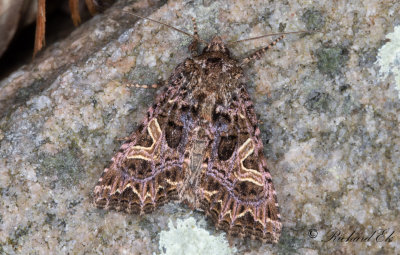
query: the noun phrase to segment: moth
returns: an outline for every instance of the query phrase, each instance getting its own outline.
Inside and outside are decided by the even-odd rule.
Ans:
[[[242,66],[259,57],[285,36],[283,35],[264,48],[240,61],[234,59],[226,45],[219,36],[214,37],[206,46],[201,53],[196,52],[197,44],[204,41],[199,38],[194,20],[194,35],[183,32],[195,38],[189,48],[193,53],[193,57],[188,58],[178,65],[168,80],[163,92],[159,95],[140,126],[127,139],[112,159],[111,165],[104,170],[94,190],[94,201],[97,207],[140,214],[149,213],[169,201],[176,200],[187,204],[190,208],[202,211],[211,218],[217,228],[222,229],[229,234],[261,240],[265,242],[278,242],[282,227],[275,190],[263,151],[263,146],[252,101],[247,91]]]

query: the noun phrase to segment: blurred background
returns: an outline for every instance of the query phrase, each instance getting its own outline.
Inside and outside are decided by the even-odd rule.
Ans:
[[[32,60],[35,51],[34,47],[35,43],[35,33],[37,25],[38,9],[40,4],[44,4],[45,24],[42,36],[46,45],[50,45],[54,42],[64,38],[72,32],[76,26],[89,19],[97,12],[102,11],[112,4],[115,0],[62,0],[56,1],[34,0],[0,0],[0,80],[6,77],[12,72],[22,65],[28,63]],[[40,53],[40,48],[36,50]],[[36,36],[37,40],[41,40]]]

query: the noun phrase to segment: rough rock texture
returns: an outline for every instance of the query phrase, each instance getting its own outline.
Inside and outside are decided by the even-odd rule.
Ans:
[[[259,116],[267,156],[277,193],[283,221],[283,232],[279,243],[275,246],[245,239],[227,238],[237,254],[354,254],[358,253],[381,254],[400,254],[399,231],[385,241],[377,232],[387,228],[386,237],[399,229],[400,199],[400,102],[393,75],[382,81],[377,79],[378,67],[375,63],[378,50],[384,44],[385,36],[400,24],[400,4],[395,1],[284,1],[171,1],[157,9],[159,2],[127,3],[141,13],[188,31],[192,29],[191,16],[196,17],[201,38],[208,40],[217,34],[229,41],[279,31],[317,29],[324,32],[307,35],[292,35],[279,44],[266,56],[247,68],[248,86]],[[79,28],[66,40],[50,47],[31,64],[22,68],[0,83],[0,105],[2,116],[0,123],[0,253],[77,254],[158,254],[159,233],[168,229],[168,222],[192,216],[199,220],[205,218],[202,213],[193,213],[183,206],[171,203],[148,215],[140,216],[100,210],[93,207],[91,199],[92,190],[105,166],[121,143],[117,138],[124,137],[135,129],[155,96],[156,90],[128,88],[125,83],[151,84],[167,78],[177,64],[190,55],[187,48],[191,40],[184,35],[150,22],[139,21],[121,11],[127,1],[123,1]],[[239,58],[266,44],[271,38],[242,43],[231,47],[233,54]],[[327,240],[334,229],[341,231],[343,239]],[[214,236],[220,234],[211,223],[204,227]],[[354,239],[357,235],[368,238],[374,234],[369,240]]]

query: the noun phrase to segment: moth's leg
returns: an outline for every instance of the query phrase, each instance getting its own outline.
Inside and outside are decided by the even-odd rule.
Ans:
[[[258,50],[249,56],[245,58],[241,61],[241,65],[246,65],[251,61],[253,61],[259,59],[264,55],[267,50],[271,48],[275,45],[281,40],[285,37],[285,35],[281,35],[281,36],[277,38],[277,39],[272,42],[267,46]]]
[[[194,39],[190,45],[189,46],[189,51],[190,51],[192,55],[198,55],[201,53],[198,50],[198,45],[199,39],[197,25],[196,21],[194,17],[192,17],[193,26],[194,32]]]
[[[156,89],[162,86],[159,84],[154,84],[150,85],[142,84],[126,83],[125,86],[129,87],[138,88],[142,88],[146,89],[151,88]]]
[[[126,141],[130,140],[130,137],[128,136],[124,137],[121,137],[115,139],[118,141]]]
[[[124,82],[124,85],[128,87],[137,88],[152,89],[156,89],[162,86],[161,84],[157,84],[155,83],[151,85],[143,84],[132,83]],[[127,141],[131,139],[130,136],[125,136],[127,137],[121,137],[117,138],[117,141]]]

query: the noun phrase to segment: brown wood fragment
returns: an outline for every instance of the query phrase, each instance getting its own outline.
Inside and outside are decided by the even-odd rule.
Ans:
[[[93,0],[85,0],[86,5],[91,15],[94,16],[97,12],[96,7]]]
[[[34,46],[34,50],[33,56],[34,58],[37,53],[37,52],[41,50],[45,45],[45,25],[46,21],[45,10],[45,0],[38,0],[38,7],[36,23],[35,41]]]
[[[71,12],[71,16],[74,26],[78,26],[81,22],[81,20],[79,12],[79,0],[69,0],[69,7]]]

